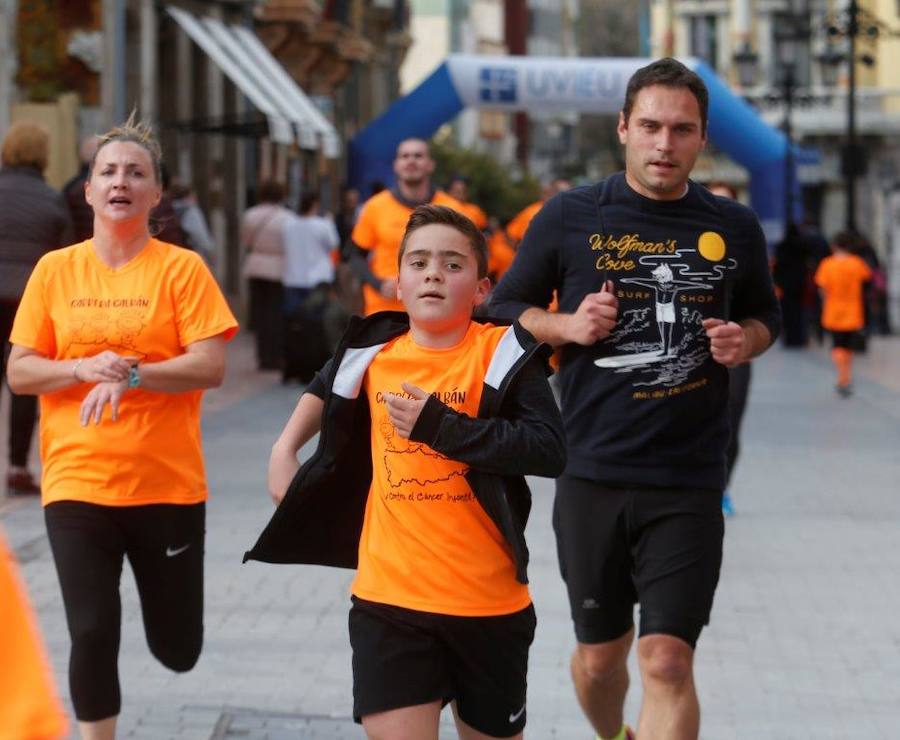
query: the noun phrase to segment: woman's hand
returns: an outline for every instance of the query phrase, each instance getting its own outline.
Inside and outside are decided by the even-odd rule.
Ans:
[[[82,382],[93,382],[97,383],[122,381],[128,378],[130,367],[134,360],[130,362],[113,351],[106,350],[96,355],[81,359],[74,373],[76,378]]]
[[[80,421],[82,426],[87,426],[93,418],[94,424],[100,424],[105,406],[109,403],[111,410],[111,421],[117,421],[120,401],[127,388],[127,379],[114,382],[99,382],[92,388],[83,401],[80,410]]]

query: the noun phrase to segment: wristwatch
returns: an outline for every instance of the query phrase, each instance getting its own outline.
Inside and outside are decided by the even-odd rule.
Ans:
[[[127,386],[128,389],[132,389],[140,387],[141,383],[141,377],[138,369],[138,365],[133,365],[130,367]]]

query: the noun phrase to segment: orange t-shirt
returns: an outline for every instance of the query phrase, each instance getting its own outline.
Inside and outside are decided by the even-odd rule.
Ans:
[[[55,689],[51,671],[38,631],[37,623],[18,575],[12,554],[0,533],[0,660],[4,668],[0,671],[0,738],[14,738],[18,740],[49,740],[66,737],[67,732],[67,719]]]
[[[459,210],[473,222],[478,229],[483,230],[487,227],[488,223],[487,214],[477,204],[470,202],[460,202],[459,206]]]
[[[872,277],[872,271],[862,258],[851,254],[841,254],[828,257],[821,261],[815,275],[815,282],[823,291],[822,327],[830,331],[855,331],[864,327],[863,284]]]
[[[352,241],[360,247],[371,252],[370,269],[378,279],[396,278],[398,274],[399,247],[410,215],[414,209],[400,202],[386,189],[375,195],[365,203],[351,235]],[[364,315],[386,310],[405,311],[402,303],[396,299],[387,299],[370,285],[363,285]],[[461,203],[439,189],[430,202],[436,205],[448,206],[464,213]]]
[[[449,459],[421,443],[413,443],[397,435],[387,412],[385,397],[387,393],[402,393],[401,383],[406,380],[435,395],[455,410],[476,417],[485,372],[506,328],[473,322],[462,342],[449,349],[433,349],[417,346],[409,332],[387,344],[375,357],[363,380],[372,418],[371,428],[373,475],[359,547],[359,566],[351,591],[359,598],[421,611],[461,616],[484,616],[510,614],[531,604],[528,588],[515,579],[515,565],[506,540],[475,497],[464,476],[468,467]]]
[[[506,231],[510,238],[517,242],[523,239],[532,219],[544,205],[544,201],[537,201],[527,206],[512,219],[507,226]]]
[[[493,276],[498,283],[502,277],[511,265],[516,253],[510,244],[506,234],[503,229],[499,229],[491,235],[488,241],[488,251],[489,255],[488,270]]]
[[[197,253],[152,239],[136,257],[118,269],[109,268],[97,257],[91,240],[48,253],[38,263],[28,283],[15,319],[10,341],[54,360],[89,357],[108,349],[146,364],[162,361],[184,353],[186,345],[221,334],[228,340],[238,331],[236,321],[208,268]],[[41,396],[40,432],[42,465],[42,504],[63,500],[76,500],[105,505],[122,506],[163,503],[188,504],[204,501],[207,495],[200,431],[201,390],[178,393],[149,392],[139,388],[127,391],[122,398],[118,421],[112,422],[107,407],[100,425],[80,426],[79,407],[93,385],[84,383]]]

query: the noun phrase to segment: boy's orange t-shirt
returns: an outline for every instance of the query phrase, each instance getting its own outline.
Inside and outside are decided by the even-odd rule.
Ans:
[[[56,361],[94,356],[107,349],[145,364],[162,361],[184,353],[186,345],[221,334],[228,340],[238,331],[236,321],[208,268],[197,253],[152,239],[136,257],[118,269],[109,268],[97,257],[91,240],[48,253],[38,263],[28,283],[16,316],[10,341]],[[164,393],[133,389],[123,394],[118,420],[112,423],[108,406],[99,425],[80,426],[80,404],[94,385],[83,383],[40,396],[40,427],[43,505],[60,500],[76,500],[105,505],[122,506],[163,503],[188,504],[205,501],[207,493],[200,432],[200,408],[202,392]]]
[[[0,738],[14,738],[18,740],[51,740],[65,737],[67,733],[67,719],[55,689],[50,665],[45,654],[34,614],[29,604],[25,590],[19,578],[13,556],[0,532],[0,656],[3,668],[0,672]]]
[[[872,271],[865,261],[857,255],[846,254],[828,256],[821,261],[815,275],[815,282],[823,291],[822,327],[830,331],[856,331],[864,327],[863,284],[871,278]]]
[[[435,395],[454,410],[476,417],[484,376],[505,328],[473,322],[461,344],[445,350],[419,347],[408,333],[390,342],[375,357],[363,380],[372,418],[371,432],[373,473],[359,549],[359,566],[351,591],[360,598],[414,610],[460,616],[485,616],[510,614],[531,604],[528,588],[516,580],[514,560],[507,542],[475,497],[464,476],[468,466],[437,453],[425,444],[412,442],[397,435],[386,409],[385,395],[402,392],[401,383],[407,381]]]
[[[370,269],[378,279],[396,278],[399,270],[398,265],[399,250],[409,217],[414,209],[398,201],[387,188],[365,202],[351,235],[352,241],[360,247],[371,252]],[[383,310],[404,311],[403,305],[399,300],[386,298],[371,286],[366,284],[363,288],[365,316]],[[447,206],[464,213],[461,203],[439,189],[429,203]]]

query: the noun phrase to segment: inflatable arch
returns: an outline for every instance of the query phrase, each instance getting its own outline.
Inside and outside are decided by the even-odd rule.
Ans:
[[[363,189],[374,180],[393,183],[392,161],[398,144],[408,137],[430,138],[441,126],[467,107],[511,111],[568,110],[585,113],[617,113],[621,108],[628,79],[639,68],[652,61],[645,58],[546,58],[451,55],[422,83],[362,130],[350,143],[350,182]],[[782,237],[785,203],[784,161],[788,142],[783,133],[764,122],[750,105],[732,91],[703,60],[690,58],[682,60],[702,78],[710,91],[708,138],[749,171],[751,202],[771,243]],[[818,153],[794,147],[794,163],[815,163]]]

